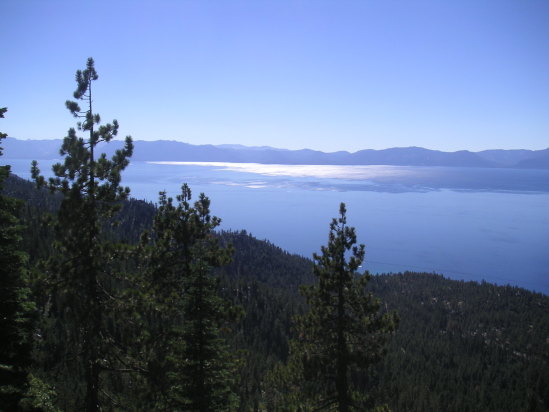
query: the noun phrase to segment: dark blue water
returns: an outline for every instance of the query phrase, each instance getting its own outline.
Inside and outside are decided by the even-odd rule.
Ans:
[[[309,257],[327,242],[330,219],[337,215],[339,202],[347,203],[349,223],[356,227],[359,241],[365,244],[367,252],[365,268],[376,273],[410,270],[441,273],[455,279],[473,280],[515,285],[549,294],[549,171],[535,170],[373,166],[295,166],[236,164],[153,164],[134,161],[124,175],[124,184],[130,186],[134,197],[155,201],[159,190],[167,190],[169,195],[176,196],[183,181],[189,183],[194,193],[205,192],[212,200],[212,209],[222,220],[224,229],[245,229],[260,239],[267,239],[287,250]],[[11,161],[13,172],[28,178],[29,161]],[[42,161],[42,168],[45,173],[52,162]]]

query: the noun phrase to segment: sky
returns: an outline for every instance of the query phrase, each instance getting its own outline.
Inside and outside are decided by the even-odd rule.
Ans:
[[[129,134],[136,140],[170,139],[196,144],[235,144],[329,151],[419,146],[443,151],[496,149],[543,149],[549,147],[549,2],[545,0],[361,1],[294,0],[206,1],[1,0],[0,5],[0,107],[7,106],[6,118],[1,121],[0,130],[20,139],[62,139],[75,122],[63,104],[75,90],[74,73],[84,68],[87,58],[93,56],[100,79],[94,83],[94,107],[104,121],[119,119],[121,136]]]

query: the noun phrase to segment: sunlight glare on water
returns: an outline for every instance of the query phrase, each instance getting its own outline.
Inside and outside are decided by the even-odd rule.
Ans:
[[[308,177],[363,180],[381,177],[398,177],[414,175],[419,175],[421,171],[395,166],[358,166],[336,165],[292,165],[248,163],[208,162],[186,162],[164,161],[148,162],[148,163],[155,164],[190,166],[197,166],[212,167],[218,170],[251,173],[268,176]]]

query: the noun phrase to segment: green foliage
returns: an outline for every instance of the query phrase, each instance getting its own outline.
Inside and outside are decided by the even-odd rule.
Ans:
[[[549,367],[547,339],[549,335],[549,297],[518,288],[451,280],[432,274],[406,273],[371,277],[366,288],[385,302],[380,309],[384,314],[396,309],[400,317],[399,327],[387,347],[387,354],[368,374],[352,374],[353,384],[377,403],[387,403],[394,412],[434,410],[457,411],[544,411],[549,409]],[[289,338],[296,337],[290,330],[292,316],[303,313],[305,305],[296,285],[313,283],[312,260],[289,254],[268,242],[258,240],[244,232],[220,232],[220,244],[234,244],[234,257],[229,264],[216,270],[220,278],[218,290],[224,298],[245,308],[242,320],[224,331],[233,355],[245,351],[245,358],[234,375],[241,400],[238,411],[275,410],[275,405],[283,405],[280,410],[298,410],[287,405],[303,403],[301,381],[293,379],[300,372],[278,366],[274,376],[286,375],[282,382],[266,378],[267,372],[288,358]],[[135,305],[137,313],[131,315],[121,310],[128,310],[129,302],[140,288],[129,281],[118,285],[118,297],[125,291],[128,301],[118,300],[120,308],[106,311],[106,322],[117,327],[108,331],[125,350],[118,353],[127,364],[125,371],[101,375],[112,396],[116,394],[113,408],[128,410],[155,410],[144,400],[152,393],[161,396],[147,379],[147,370],[138,371],[143,364],[130,361],[142,355],[149,360],[150,352],[141,355],[144,326],[171,320],[158,317],[162,312]],[[40,325],[37,335],[38,342],[50,342],[49,346],[41,344],[36,354],[38,363],[33,373],[49,384],[55,383],[56,395],[50,398],[62,410],[73,410],[75,392],[64,391],[70,387],[81,387],[82,375],[75,375],[69,369],[53,368],[44,358],[62,359],[65,354],[54,338],[57,325],[66,326],[51,310],[44,310],[52,303],[39,279],[34,282],[34,299],[44,313],[51,314]],[[22,199],[26,202],[22,215],[25,219],[24,244],[32,261],[37,254],[35,248],[47,254],[51,237],[39,224],[41,211],[55,212],[60,202],[57,197],[31,188],[26,182],[11,175],[4,183],[4,194]],[[118,226],[107,226],[107,238],[135,244],[135,227],[151,227],[155,209],[151,204],[135,201],[123,201]],[[162,338],[163,329],[152,328],[147,343]],[[131,270],[138,264],[127,262]]]
[[[0,410],[16,410],[21,399],[24,395],[27,385],[26,375],[31,363],[32,335],[34,306],[29,297],[29,290],[27,286],[26,255],[21,249],[21,227],[17,216],[21,202],[0,193]],[[0,192],[3,191],[3,185],[10,172],[9,166],[1,166],[0,171]],[[0,118],[3,118],[7,108],[0,108]],[[7,136],[3,133],[0,133],[0,141]]]
[[[55,406],[55,402],[54,401],[57,395],[55,391],[51,387],[35,376],[30,373],[28,377],[29,383],[29,388],[24,399],[21,402],[21,409],[24,411],[60,412],[61,410]]]
[[[103,153],[98,158],[94,152],[98,143],[109,141],[118,134],[118,124],[115,119],[111,124],[99,125],[100,116],[92,111],[92,82],[98,79],[93,60],[89,57],[86,69],[76,73],[77,88],[73,96],[87,105],[83,112],[78,103],[67,101],[66,106],[75,117],[82,119],[78,124],[78,130],[89,132],[88,140],[77,136],[77,131],[72,127],[63,141],[60,153],[65,162],[53,165],[54,176],[47,182],[41,175],[35,160],[32,166],[32,175],[38,186],[46,186],[53,192],[60,192],[62,198],[55,224],[55,241],[52,254],[45,266],[47,283],[50,287],[52,303],[48,313],[54,322],[59,322],[55,338],[59,344],[63,341],[62,357],[57,353],[57,368],[65,368],[76,376],[84,375],[85,387],[69,386],[63,391],[75,401],[73,407],[93,411],[100,409],[100,374],[103,367],[102,360],[107,358],[112,345],[106,333],[104,310],[111,297],[113,261],[118,253],[116,246],[104,242],[103,227],[119,208],[119,201],[127,197],[130,189],[120,186],[121,172],[127,165],[133,150],[132,138],[127,136],[124,148],[117,151],[110,161]]]
[[[240,380],[238,393],[241,400],[240,411],[264,410],[264,393],[270,389],[271,384],[265,381],[265,375],[280,361],[286,361],[288,354],[288,344],[293,314],[302,313],[304,308],[304,300],[298,294],[299,284],[312,282],[312,262],[308,259],[287,252],[269,242],[256,239],[244,231],[232,232],[224,232],[219,234],[222,243],[234,245],[234,253],[231,262],[218,270],[221,279],[220,288],[223,297],[244,308],[245,315],[232,329],[230,340],[231,346],[235,352],[244,351],[243,361],[240,365],[238,375]]]
[[[382,357],[388,335],[395,330],[397,321],[396,313],[379,314],[380,304],[365,288],[370,277],[366,275],[360,276],[356,273],[364,258],[364,245],[356,246],[356,236],[354,228],[347,226],[345,205],[341,204],[339,217],[331,222],[328,246],[321,247],[322,255],[315,255],[314,273],[318,280],[316,284],[301,288],[309,306],[309,311],[304,315],[297,318],[297,339],[292,343],[287,376],[281,375],[279,379],[288,384],[290,378],[294,376],[295,389],[285,388],[290,397],[292,408],[299,404],[309,405],[316,409],[336,410],[343,412],[354,410],[366,410],[367,399],[353,384],[352,375],[365,371]]]
[[[223,331],[238,313],[238,309],[230,305],[218,295],[218,279],[212,276],[212,269],[228,263],[230,249],[222,248],[213,231],[220,223],[219,219],[210,215],[209,200],[204,194],[191,206],[191,192],[187,185],[183,185],[182,192],[177,198],[177,205],[162,192],[160,196],[158,210],[153,222],[151,233],[145,235],[138,250],[141,270],[135,282],[140,285],[141,294],[136,300],[144,333],[139,339],[142,344],[141,352],[149,355],[143,362],[147,371],[148,393],[143,400],[153,409],[167,408],[171,410],[208,411],[235,411],[238,401],[234,391],[235,356],[230,353],[223,337]]]
[[[376,370],[377,381],[383,390],[376,395],[385,397],[394,411],[421,411],[428,410],[463,411],[546,411],[549,407],[549,296],[514,287],[450,280],[434,274],[406,273],[373,277],[368,287],[383,299],[388,308],[397,309],[401,318],[400,327],[388,347],[388,354]]]

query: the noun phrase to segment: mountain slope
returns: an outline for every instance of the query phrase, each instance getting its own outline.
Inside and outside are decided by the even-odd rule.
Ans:
[[[537,151],[534,156],[520,161],[516,166],[517,167],[522,168],[549,169],[549,149],[544,149],[546,150]]]
[[[504,410],[541,412],[549,409],[549,296],[514,287],[452,280],[437,275],[421,273],[401,273],[371,277],[368,287],[382,302],[382,310],[396,310],[400,317],[400,325],[389,345],[386,357],[371,374],[357,376],[364,388],[379,403],[386,401],[394,411],[500,411]],[[240,393],[243,403],[242,410],[258,410],[268,388],[264,377],[277,362],[285,360],[288,352],[288,340],[292,332],[292,317],[304,310],[304,303],[299,294],[298,285],[312,282],[311,260],[287,253],[269,242],[259,240],[242,231],[220,233],[221,242],[234,245],[235,250],[232,263],[220,270],[220,289],[225,297],[245,308],[244,318],[228,332],[233,348],[246,354],[240,370]],[[55,211],[59,201],[47,191],[37,191],[31,183],[11,176],[4,193],[26,200],[26,210],[21,214],[25,221],[25,244],[32,261],[41,256],[46,256],[51,243],[51,230],[44,230],[39,211]],[[113,239],[134,243],[142,229],[149,227],[155,208],[147,202],[128,201],[122,211],[121,224],[114,229]],[[43,289],[37,287],[35,294],[38,303],[48,301]]]

